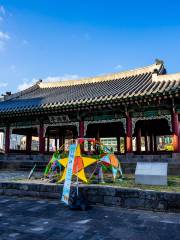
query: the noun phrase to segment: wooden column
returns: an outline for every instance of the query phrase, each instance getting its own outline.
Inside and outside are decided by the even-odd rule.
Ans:
[[[26,151],[29,155],[31,153],[31,149],[32,139],[32,135],[30,134],[29,133],[26,137]]]
[[[81,120],[79,123],[79,138],[83,138],[84,136],[84,121]]]
[[[100,137],[99,128],[99,124],[97,127],[97,132],[96,139],[99,143],[100,141]]]
[[[154,135],[154,152],[157,152],[157,144],[156,135]]]
[[[117,151],[120,152],[120,136],[118,134],[117,139]]]
[[[55,136],[55,151],[57,151],[57,138]]]
[[[148,153],[148,135],[146,131],[145,136],[145,152]]]
[[[47,151],[49,154],[50,141],[49,135],[47,138]]]
[[[177,114],[174,110],[172,113],[172,131],[173,145],[174,151],[175,153],[179,153],[180,152],[179,141],[179,125],[178,116],[178,112]]]
[[[5,139],[5,154],[8,154],[10,149],[10,130],[9,125],[7,128],[6,126]]]
[[[127,130],[126,137],[126,152],[128,153],[132,153],[132,120],[129,114],[127,114],[126,121],[126,132]]]
[[[179,148],[180,150],[180,120],[179,122],[179,131],[178,138]]]
[[[137,153],[141,153],[141,129],[139,126],[137,133],[136,139]]]
[[[128,152],[127,151],[126,142],[126,137],[124,137],[124,153]]]
[[[63,136],[59,136],[59,144],[60,148],[64,143],[63,142]]]
[[[59,149],[64,143],[64,132],[62,128],[59,128]]]
[[[152,154],[154,150],[153,147],[153,134],[150,134],[150,151]]]
[[[39,130],[39,152],[42,154],[46,153],[45,152],[45,141],[44,132],[44,128],[43,124],[41,124]]]

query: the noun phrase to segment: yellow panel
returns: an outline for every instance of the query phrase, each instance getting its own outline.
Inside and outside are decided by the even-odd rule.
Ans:
[[[68,162],[68,158],[64,158],[57,161],[63,166],[66,167]]]
[[[98,161],[96,160],[98,159],[86,157],[82,157],[84,165],[84,167],[86,167]]]
[[[78,176],[78,178],[87,183],[88,182],[85,175],[84,169],[83,169],[76,174],[74,175]]]
[[[58,183],[62,182],[65,178],[66,176],[66,169],[65,169],[62,176],[60,180],[58,180]]]
[[[78,144],[76,150],[75,156],[81,156],[81,153],[80,144]]]

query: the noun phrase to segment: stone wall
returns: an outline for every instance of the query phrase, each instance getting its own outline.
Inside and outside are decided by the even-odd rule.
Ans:
[[[4,169],[23,170],[27,170],[29,171],[36,163],[36,170],[40,170],[40,171],[44,170],[51,156],[52,155],[42,155],[38,154],[30,155],[12,154],[8,154],[10,155],[0,155],[0,169]]]
[[[130,174],[134,174],[135,173],[136,163],[139,162],[167,162],[168,164],[168,175],[180,175],[180,154],[172,154],[168,153],[170,154],[149,155],[145,155],[127,154],[124,156],[118,155],[118,157],[121,163],[122,163],[122,167],[124,171],[124,173]]]
[[[99,204],[109,206],[113,206],[125,208],[136,209],[141,209],[161,211],[180,211],[180,193],[172,193],[152,191],[148,191],[136,189],[129,189],[109,186],[85,185],[81,185],[79,191],[86,197],[90,204]],[[52,184],[43,184],[29,183],[7,182],[0,182],[0,194],[3,195],[29,196],[34,197],[60,199],[62,192],[62,185]]]
[[[136,163],[140,161],[145,162],[168,162],[168,174],[171,175],[180,175],[180,154],[176,154],[148,155],[143,155],[128,154],[124,155],[118,155],[118,157],[121,163],[122,163],[122,166],[124,173],[130,174],[128,173],[134,174],[136,165]],[[33,155],[32,155],[10,154],[8,155],[0,155],[0,169],[8,169],[23,170],[27,170],[31,169],[34,165],[36,163],[37,165],[36,170],[44,170],[46,165],[49,160],[51,156],[52,155],[39,155],[41,154]]]

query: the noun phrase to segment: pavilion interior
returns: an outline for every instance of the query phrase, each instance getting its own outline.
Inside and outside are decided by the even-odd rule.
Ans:
[[[153,120],[140,120],[136,122],[134,130],[132,137],[132,149],[135,154],[154,154],[171,152],[173,151],[172,142],[172,134],[170,128],[166,119],[157,119]],[[126,151],[126,143],[125,136],[126,138],[125,130],[121,122],[112,122],[110,123],[98,123],[88,124],[86,133],[84,137],[90,138],[94,138],[99,141],[113,150],[118,154],[124,154]],[[39,134],[37,128],[14,128],[11,133],[10,142],[10,153],[19,153],[32,154],[38,153],[39,149]],[[76,126],[70,126],[51,126],[47,127],[45,134],[45,153],[48,154],[53,152],[58,149],[64,144],[66,150],[68,150],[69,145],[74,141],[72,140],[78,138],[78,131]],[[0,147],[2,153],[4,148],[4,144]]]

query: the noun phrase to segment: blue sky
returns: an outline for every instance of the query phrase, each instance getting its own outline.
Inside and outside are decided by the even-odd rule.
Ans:
[[[169,73],[174,72],[180,72],[180,1],[154,0],[149,1],[91,0],[0,0],[0,93],[7,91],[15,92],[18,90],[28,86],[40,78],[46,80],[51,80],[71,78],[74,79],[82,77],[90,76],[125,70],[137,67],[145,66],[153,63],[156,58],[163,59]]]

